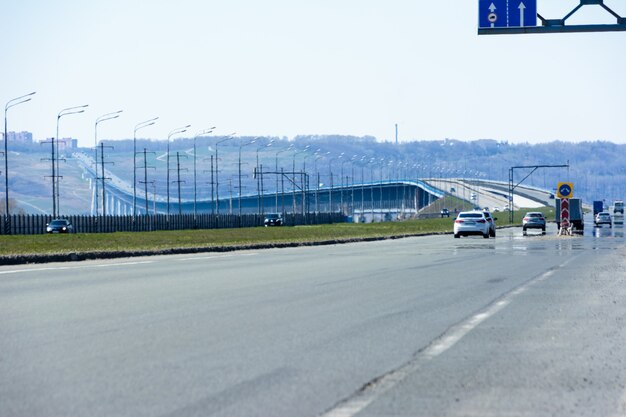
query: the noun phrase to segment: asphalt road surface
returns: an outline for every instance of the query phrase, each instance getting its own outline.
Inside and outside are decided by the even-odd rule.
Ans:
[[[455,239],[450,235],[342,245],[186,256],[163,256],[110,261],[0,267],[0,416],[291,416],[626,416],[626,254],[623,228],[588,229],[585,237],[558,237],[552,224],[547,235],[522,237],[521,228],[499,230],[497,239],[469,238]]]

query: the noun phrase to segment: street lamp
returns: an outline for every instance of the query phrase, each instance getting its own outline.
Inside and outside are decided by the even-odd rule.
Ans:
[[[104,121],[114,119],[118,117],[122,110],[118,110],[120,111],[105,114],[97,118],[95,122],[94,147],[94,158],[95,180],[95,215],[98,215],[98,164],[97,160],[98,154],[97,150],[98,140],[97,141],[98,133],[98,124]],[[102,177],[104,182],[104,167],[102,167]],[[105,210],[103,206],[103,214]]]
[[[295,159],[296,155],[307,152],[310,146],[311,145],[306,145],[304,149],[300,151],[296,150],[295,150],[293,154],[292,175],[292,184],[293,214],[295,215],[297,211],[296,198],[296,184],[295,173],[296,175],[295,166]],[[304,204],[304,200],[302,203]]]
[[[215,149],[215,171],[216,193],[216,204],[215,202],[216,213],[219,214],[219,178],[218,174],[219,170],[218,155],[218,144],[222,143],[232,139],[236,132],[232,132],[234,133],[229,134],[226,138],[216,142]]]
[[[317,156],[321,149],[322,148],[317,148],[313,154],[308,154],[304,155],[303,162],[302,176],[303,188],[303,214],[307,215],[308,211],[308,195],[309,183],[307,174],[306,169],[306,159],[311,156]]]
[[[271,139],[269,143],[264,144],[257,147],[256,152],[256,170],[257,192],[257,212],[264,214],[264,206],[263,201],[264,197],[263,192],[263,181],[262,171],[261,167],[259,163],[259,153],[260,149],[273,146],[272,145],[275,139]]]
[[[174,129],[168,134],[167,143],[167,171],[166,175],[167,187],[167,215],[168,221],[170,214],[170,173],[169,175],[170,167],[169,169],[170,163],[170,139],[173,135],[182,133],[186,132],[191,125],[186,125],[186,126]]]
[[[31,92],[31,93],[12,99],[7,102],[5,106],[4,121],[4,146],[5,168],[5,233],[10,234],[9,190],[8,181],[8,142],[7,119],[7,113],[8,109],[15,106],[29,101],[32,99],[32,95],[36,94],[36,92]]]
[[[212,128],[205,129],[196,134],[193,139],[193,167],[194,189],[194,204],[193,208],[194,216],[194,222],[196,221],[197,211],[196,207],[197,205],[197,182],[196,159],[196,149],[197,151],[196,142],[197,138],[207,134],[211,133],[215,127],[210,127]]]
[[[136,216],[136,182],[137,184],[136,177],[136,153],[137,155],[136,146],[136,135],[137,131],[144,128],[155,124],[156,120],[158,120],[158,117],[153,118],[137,124],[134,129],[133,144],[133,220]],[[145,214],[148,214],[147,209]]]
[[[238,188],[239,186],[238,195],[238,204],[239,222],[241,222],[241,217],[242,213],[241,206],[241,195],[242,191],[241,176],[241,151],[243,147],[252,144],[256,142],[256,139],[253,139],[252,141],[239,145],[238,172]]]
[[[332,165],[332,161],[340,158],[344,155],[344,151],[336,158],[329,158],[329,174],[330,178],[329,199],[329,212],[332,212],[332,194],[334,186],[333,180]]]
[[[278,181],[279,183],[278,176],[278,155],[281,153],[286,152],[292,150],[293,146],[293,144],[291,144],[288,148],[278,151],[275,154],[275,160],[276,182],[276,200],[275,198],[276,213],[278,213]],[[283,204],[284,202],[284,195],[282,195]],[[284,191],[283,188],[282,190],[281,188],[281,195]],[[281,183],[283,179],[281,175]],[[282,211],[284,212],[284,207]]]
[[[341,210],[343,213],[344,207],[344,165],[345,163],[350,161],[349,159],[343,158],[340,164],[341,170],[340,168],[341,176]],[[347,187],[347,178],[345,186]]]
[[[314,158],[314,164],[316,176],[316,196],[315,200],[316,208],[316,212],[319,213],[319,195],[320,179],[319,172],[317,166],[317,162],[318,160],[327,156],[331,153],[330,152],[326,152],[326,153],[318,155],[318,156]]]
[[[57,217],[56,213],[60,212],[60,181],[59,183],[60,176],[59,159],[60,161],[59,144],[59,121],[61,117],[68,115],[82,113],[84,112],[84,108],[88,107],[88,105],[84,105],[67,108],[62,110],[58,113],[56,127],[56,153],[57,157],[56,162],[56,176],[54,172],[54,137],[53,140],[53,151],[52,160],[53,170],[52,174],[53,186],[53,217]],[[56,184],[56,193],[55,190],[55,182]]]

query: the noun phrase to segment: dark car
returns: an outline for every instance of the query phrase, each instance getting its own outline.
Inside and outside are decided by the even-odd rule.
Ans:
[[[273,213],[275,214],[270,214],[266,215],[264,221],[264,225],[265,227],[272,226],[281,226],[283,225],[283,221],[281,216],[279,215],[281,214],[277,214]]]
[[[65,219],[55,219],[46,225],[46,233],[73,233],[73,226],[69,220]]]
[[[440,213],[442,218],[445,217],[450,217],[450,212],[447,208],[443,208]]]

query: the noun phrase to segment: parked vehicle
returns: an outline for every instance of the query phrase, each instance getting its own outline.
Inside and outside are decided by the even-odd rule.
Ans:
[[[264,225],[265,227],[274,226],[282,226],[283,222],[282,218],[280,214],[273,213],[271,214],[267,214],[265,217],[264,221]]]
[[[603,224],[608,224],[610,228],[611,226],[612,228],[612,221],[611,216],[609,212],[600,212],[595,216],[594,221],[594,226],[599,227]]]
[[[462,236],[477,235],[481,235],[487,240],[490,236],[491,224],[488,219],[486,214],[482,211],[478,211],[467,211],[459,213],[454,223],[454,238],[459,238]]]
[[[578,198],[569,199],[569,208],[570,222],[573,232],[581,234],[584,233],[584,214],[583,209],[582,200]],[[555,199],[556,207],[555,218],[559,231],[561,227],[561,198]]]
[[[545,234],[546,226],[546,220],[544,215],[540,212],[528,212],[524,215],[522,224],[523,230],[523,235],[527,235],[527,229],[540,229],[542,232],[542,234]]]
[[[65,219],[55,219],[46,225],[46,233],[73,233],[73,226],[69,220]]]
[[[603,211],[604,211],[604,206],[603,201],[593,201],[593,215],[595,216],[599,213]]]

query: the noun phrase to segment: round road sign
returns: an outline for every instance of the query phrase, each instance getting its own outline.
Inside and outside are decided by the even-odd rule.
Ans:
[[[571,198],[572,196],[573,191],[573,187],[571,183],[559,183],[558,186],[558,194],[560,198]]]
[[[488,21],[491,23],[495,23],[497,20],[497,15],[493,12],[488,15]]]

